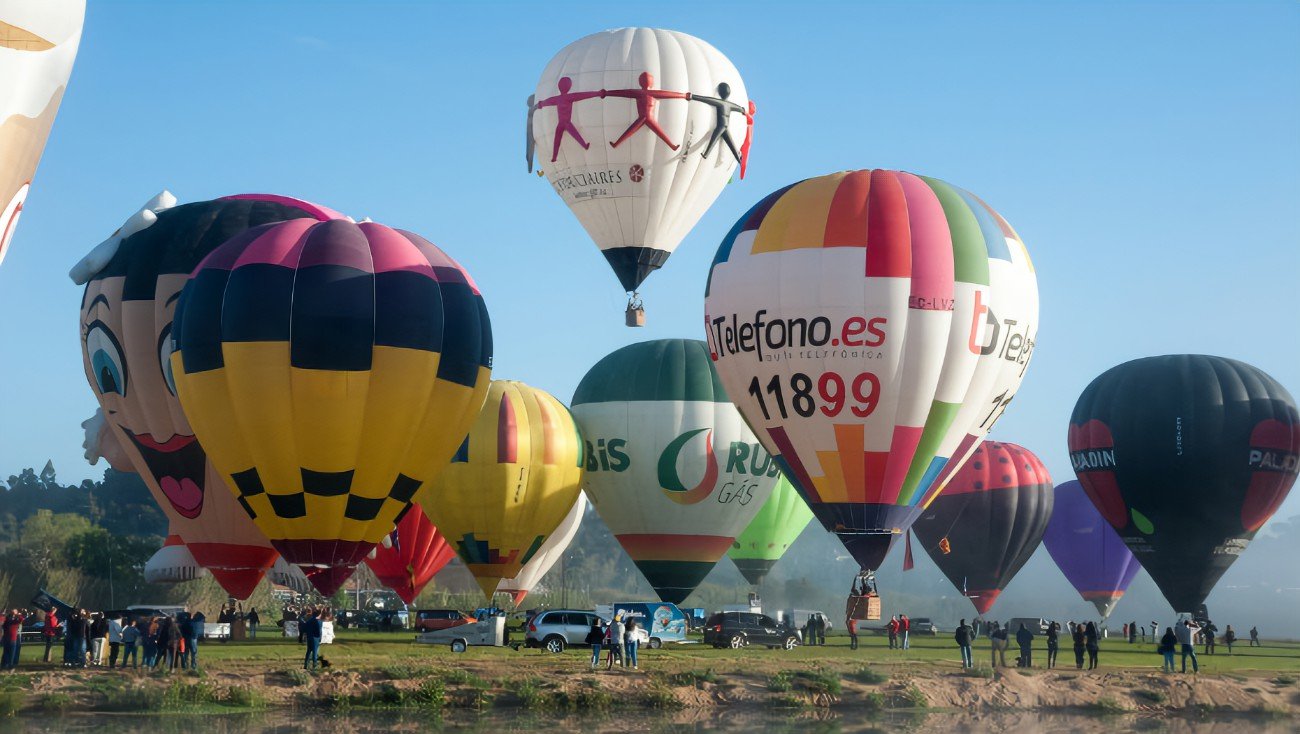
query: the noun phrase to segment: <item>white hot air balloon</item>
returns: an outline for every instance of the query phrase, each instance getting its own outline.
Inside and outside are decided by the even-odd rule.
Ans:
[[[648,28],[622,28],[593,34],[565,46],[548,64],[529,103],[529,166],[532,171],[534,154],[556,193],[564,200],[604,254],[626,291],[631,292],[628,325],[643,324],[636,290],[649,274],[660,267],[718,196],[738,166],[744,176],[752,130],[753,108],[739,73],[724,55],[704,41],[680,32]]]
[[[587,505],[586,495],[580,493],[578,499],[570,511],[530,560],[525,564],[518,575],[511,579],[502,579],[498,584],[496,592],[510,595],[517,606],[525,597],[557,563],[573,540],[579,530]]]
[[[0,0],[0,262],[4,256],[15,230],[35,172],[70,76],[81,36],[86,0]]]
[[[192,554],[179,536],[175,534],[169,534],[165,540],[164,545],[146,561],[143,571],[144,582],[154,584],[172,584],[188,582],[207,576],[209,571],[197,563]]]

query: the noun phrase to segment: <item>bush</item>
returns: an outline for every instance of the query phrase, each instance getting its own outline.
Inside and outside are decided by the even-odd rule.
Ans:
[[[803,708],[807,706],[807,702],[802,697],[788,693],[775,696],[769,699],[769,705],[776,708]]]
[[[1141,689],[1134,692],[1134,696],[1139,699],[1154,704],[1162,704],[1166,702],[1167,698],[1166,694],[1160,691]]]
[[[1291,675],[1283,674],[1273,678],[1271,682],[1276,685],[1281,686],[1289,686],[1295,684],[1297,680],[1297,678]]]
[[[423,667],[406,664],[396,664],[381,668],[381,672],[388,678],[392,680],[403,680],[419,678],[428,674],[429,670]]]
[[[901,699],[911,708],[920,709],[924,709],[929,707],[929,701],[923,690],[913,683],[901,692]]]
[[[682,708],[682,704],[670,689],[660,686],[653,686],[642,689],[639,693],[638,701],[641,705],[649,708],[665,710]]]
[[[54,692],[42,696],[39,702],[40,709],[48,713],[57,713],[61,714],[70,709],[73,703],[73,699],[69,694],[61,692]]]
[[[480,689],[485,689],[489,686],[487,681],[469,671],[457,668],[451,668],[441,672],[441,678],[446,684],[453,685],[462,685]]]
[[[795,676],[808,691],[832,695],[839,695],[842,689],[840,677],[838,673],[825,669],[817,669],[809,671],[796,671]]]
[[[429,677],[420,684],[411,695],[412,701],[422,708],[441,710],[446,705],[445,687],[443,681],[436,677]]]
[[[869,711],[878,712],[884,709],[886,704],[886,700],[884,694],[878,691],[872,691],[865,696],[863,702],[863,707]]]
[[[674,673],[668,676],[668,680],[672,685],[700,687],[706,683],[717,683],[718,677],[711,668],[704,671],[686,671]]]
[[[856,671],[848,674],[848,676],[851,680],[870,685],[879,685],[889,681],[889,675],[877,671],[868,665],[864,665]]]
[[[295,686],[302,686],[308,684],[312,678],[311,674],[304,669],[293,668],[286,671],[286,675]]]
[[[135,686],[101,692],[102,699],[96,708],[100,710],[137,713],[162,711],[166,705],[166,691],[162,687],[139,685]]]
[[[1084,708],[1098,714],[1111,715],[1124,713],[1128,710],[1115,699],[1108,697],[1101,697]]]
[[[975,667],[965,669],[959,674],[964,677],[987,679],[991,679],[995,677],[995,672],[991,667],[980,665]]]
[[[389,682],[381,682],[371,687],[361,694],[353,697],[351,701],[351,705],[375,708],[392,708],[401,707],[404,703],[405,698],[402,691]]]
[[[0,691],[0,717],[6,718],[15,716],[24,706],[25,702],[25,696],[22,691],[10,690]]]
[[[791,673],[787,671],[781,671],[767,678],[766,686],[769,691],[781,693],[792,691],[793,687],[791,679]]]
[[[243,708],[262,708],[266,706],[266,699],[257,691],[250,687],[242,686],[231,686],[226,691],[223,703],[228,706]]]

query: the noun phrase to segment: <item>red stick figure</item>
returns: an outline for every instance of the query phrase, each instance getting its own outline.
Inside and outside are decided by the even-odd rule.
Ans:
[[[648,72],[643,72],[639,77],[640,89],[612,90],[605,92],[606,96],[630,98],[636,101],[638,117],[618,139],[610,144],[616,148],[643,127],[647,127],[675,151],[680,147],[671,141],[664,130],[660,126],[654,116],[655,105],[659,99],[689,99],[688,93],[649,89],[654,83],[654,77]]]
[[[585,141],[572,121],[573,106],[576,102],[596,97],[604,98],[605,94],[604,90],[587,92],[569,93],[573,82],[568,76],[560,77],[557,84],[560,94],[538,102],[536,109],[551,106],[555,107],[557,112],[557,124],[553,147],[552,163],[556,161],[563,137],[566,131],[585,149],[589,149],[589,144]]]
[[[746,116],[747,131],[745,140],[742,145],[740,150],[741,154],[740,161],[740,178],[744,180],[751,145],[753,137],[753,127],[756,108],[754,103],[751,99],[748,104],[748,112]]]

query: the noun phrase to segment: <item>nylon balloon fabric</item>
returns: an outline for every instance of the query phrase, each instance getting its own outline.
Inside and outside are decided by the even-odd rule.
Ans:
[[[628,345],[602,358],[584,375],[573,398],[573,411],[585,440],[587,492],[596,510],[663,602],[682,603],[697,587],[767,501],[781,473],[728,398],[711,364],[705,343],[696,340],[666,339]]]
[[[1085,601],[1092,602],[1103,619],[1108,618],[1141,566],[1119,536],[1097,510],[1078,481],[1072,480],[1055,486],[1053,512],[1042,541],[1058,567]]]
[[[1054,496],[1050,474],[1036,455],[1015,444],[985,441],[955,475],[949,485],[924,512],[911,529],[952,585],[968,597],[980,614],[986,614],[1009,583],[1039,547],[1053,511]],[[945,539],[949,550],[945,553],[939,546]]]
[[[372,555],[364,560],[380,582],[392,590],[407,604],[412,604],[423,588],[456,556],[455,551],[429,520],[418,503],[413,503],[399,519],[389,535],[389,544],[376,546]]]
[[[502,578],[496,588],[496,593],[508,594],[517,607],[524,599],[560,560],[578,532],[588,502],[581,492],[570,511],[533,556],[521,568],[518,574],[512,578]]]
[[[14,235],[39,162],[66,89],[81,39],[85,12],[85,0],[20,0],[16,2],[0,2],[0,263],[4,259]]]
[[[191,275],[177,308],[172,371],[185,413],[212,460],[244,508],[287,561],[298,565],[322,594],[331,595],[390,530],[420,488],[434,479],[456,451],[486,395],[492,356],[491,330],[484,301],[472,279],[458,264],[420,235],[371,222],[299,220],[256,228],[235,237],[212,252]]]
[[[729,395],[825,528],[835,533],[863,568],[878,569],[891,546],[950,479],[1013,400],[1033,353],[1038,324],[1038,283],[1027,250],[1008,222],[973,194],[933,178],[887,170],[859,170],[807,179],[769,195],[738,220],[717,251],[706,288],[705,317],[710,352]]]
[[[420,503],[466,564],[489,601],[502,580],[514,577],[536,556],[578,500],[583,475],[581,442],[574,419],[562,402],[546,392],[517,381],[493,380],[486,400],[450,465],[420,498]]]
[[[814,516],[789,481],[782,476],[778,481],[769,498],[754,519],[735,540],[728,554],[744,578],[753,586],[758,586],[798,537]]]
[[[1300,426],[1295,401],[1287,390],[1262,370],[1240,361],[1208,355],[1169,355],[1137,359],[1111,368],[1092,381],[1079,397],[1070,420],[1068,442],[1073,468],[1090,499],[1145,568],[1177,612],[1195,612],[1256,533],[1284,501],[1300,470]]]

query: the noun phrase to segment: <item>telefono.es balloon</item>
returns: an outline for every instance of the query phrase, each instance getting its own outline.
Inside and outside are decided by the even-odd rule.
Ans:
[[[1033,353],[1038,323],[1038,288],[1027,250],[1010,224],[974,195],[936,179],[886,169],[836,173],[795,183],[766,197],[738,220],[717,251],[706,288],[705,317],[710,352],[729,395],[822,524],[838,536],[863,569],[878,569],[892,544],[934,497],[1012,402]]]

